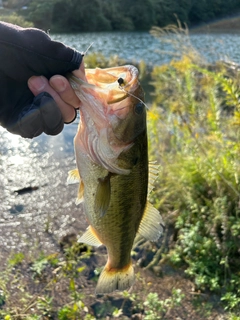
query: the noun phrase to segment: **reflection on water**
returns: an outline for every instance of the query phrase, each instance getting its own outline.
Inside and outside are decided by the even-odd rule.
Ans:
[[[92,42],[93,44],[89,51],[90,52],[100,52],[107,57],[113,55],[117,55],[124,60],[133,62],[136,61],[145,60],[150,65],[154,65],[169,62],[172,56],[162,52],[171,52],[176,53],[170,43],[165,43],[164,38],[160,39],[156,39],[147,32],[100,32],[98,33],[87,33],[61,34],[51,35],[52,38],[73,47],[79,51],[84,52]],[[207,61],[212,62],[221,59],[228,59],[240,63],[239,46],[240,48],[240,34],[224,34],[218,33],[216,34],[191,34],[190,37],[191,42],[194,48],[196,48]],[[182,41],[185,42],[186,38],[182,37]]]
[[[81,218],[82,212],[82,207],[74,205],[77,192],[77,185],[67,186],[66,183],[68,171],[75,168],[75,163],[73,145],[73,138],[77,130],[77,121],[70,125],[66,125],[62,133],[57,136],[48,136],[43,134],[35,139],[24,139],[16,135],[12,135],[4,129],[0,127],[0,262],[1,260],[1,255],[12,250],[21,250],[28,247],[28,250],[33,250],[36,245],[45,250],[50,249],[54,246],[57,251],[56,246],[60,238],[68,233],[76,233],[86,228],[86,224],[85,219]],[[24,192],[17,192],[20,190],[24,190]],[[48,231],[46,234],[46,227]]]
[[[43,198],[43,189],[47,194],[49,189],[55,188],[59,185],[65,184],[67,172],[75,166],[74,161],[73,138],[77,129],[77,124],[75,123],[70,126],[66,126],[60,135],[54,136],[48,136],[44,134],[34,139],[24,139],[19,136],[11,134],[4,129],[0,127],[0,218],[9,218],[9,213],[14,213],[23,212],[25,208],[36,211],[46,206],[46,199]],[[37,190],[22,196],[18,196],[15,191],[30,186],[35,186],[40,187],[40,192]],[[37,195],[41,196],[36,202]]]

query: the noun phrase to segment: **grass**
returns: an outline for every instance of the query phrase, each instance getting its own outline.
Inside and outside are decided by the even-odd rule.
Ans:
[[[141,313],[145,312],[146,319],[150,320],[163,319],[173,308],[178,308],[184,297],[180,289],[173,288],[172,293],[169,298],[161,299],[157,293],[149,293],[144,278],[137,274],[138,279],[144,292],[135,292],[131,293],[127,292],[119,293],[115,295],[121,303],[116,305],[111,297],[106,297],[102,300],[86,293],[83,274],[94,254],[90,248],[76,243],[69,247],[65,247],[64,251],[53,254],[47,255],[40,253],[39,257],[35,258],[22,253],[13,253],[7,261],[5,270],[1,273],[0,286],[0,320],[34,320],[47,319],[70,320],[86,320],[107,319],[106,314],[111,315],[111,319],[129,319],[129,315],[137,312]],[[101,301],[94,311],[90,306],[90,301]],[[96,278],[92,277],[92,281],[95,285],[99,273],[96,269]]]
[[[57,319],[61,320],[68,319],[95,319],[89,313],[83,301],[84,296],[79,288],[77,281],[85,268],[83,261],[89,259],[91,252],[87,247],[76,244],[65,249],[63,254],[59,253],[52,254],[47,256],[41,253],[37,259],[18,253],[14,254],[8,259],[6,269],[1,275],[0,285],[1,289],[0,294],[0,318],[5,320],[9,319],[27,319],[31,320],[36,319]],[[64,287],[65,293],[61,292],[61,287]],[[61,301],[60,305],[58,300],[61,295]],[[81,255],[78,254],[82,251]]]
[[[238,264],[240,227],[240,209],[239,205],[240,193],[240,168],[239,164],[240,144],[240,75],[238,71],[229,68],[223,63],[219,63],[214,66],[208,66],[201,61],[195,53],[188,47],[188,52],[184,52],[181,60],[174,60],[168,65],[156,66],[152,73],[155,90],[154,105],[149,114],[149,128],[150,154],[158,158],[161,165],[158,188],[155,193],[154,199],[163,215],[168,216],[174,213],[173,225],[177,234],[175,243],[171,251],[166,253],[167,257],[173,264],[185,266],[185,273],[193,279],[197,290],[210,290],[219,294],[227,310],[235,310],[239,313],[240,297],[240,277]]]

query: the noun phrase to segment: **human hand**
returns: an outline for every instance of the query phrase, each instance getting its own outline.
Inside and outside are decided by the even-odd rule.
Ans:
[[[0,44],[1,48],[0,53],[1,58],[0,69],[0,125],[6,128],[9,132],[20,135],[25,138],[33,138],[43,133],[50,135],[56,135],[60,133],[64,127],[64,123],[68,123],[73,121],[76,115],[76,110],[81,104],[64,75],[70,72],[80,72],[80,68],[84,70],[81,53],[59,42],[54,41],[45,33],[38,29],[26,29],[13,25],[0,22]]]
[[[59,75],[55,75],[48,80],[45,76],[32,76],[28,81],[28,86],[29,88],[35,96],[43,92],[47,92],[53,98],[60,110],[63,118],[64,123],[68,124],[74,121],[76,117],[76,111],[79,107],[81,102],[70,85],[69,81],[63,76]],[[85,78],[84,64],[82,62],[78,70],[73,71],[74,75],[80,78]]]

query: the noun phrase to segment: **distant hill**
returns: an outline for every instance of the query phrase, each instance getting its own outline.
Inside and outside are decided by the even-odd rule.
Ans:
[[[224,19],[207,24],[201,25],[197,27],[190,29],[190,32],[214,32],[234,32],[240,33],[240,16],[232,18]]]

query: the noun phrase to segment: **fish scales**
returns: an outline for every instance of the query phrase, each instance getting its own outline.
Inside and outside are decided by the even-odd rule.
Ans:
[[[137,140],[132,148],[118,158],[120,162],[123,158],[132,159],[132,163],[136,161],[136,155],[139,154],[138,162],[133,166],[130,175],[113,175],[110,177],[111,191],[111,200],[107,211],[102,218],[94,209],[96,192],[99,177],[103,178],[107,176],[108,172],[101,167],[93,164],[84,156],[82,157],[81,150],[77,156],[78,162],[78,166],[83,173],[81,176],[84,182],[84,206],[89,224],[95,229],[99,239],[108,249],[109,258],[113,264],[113,268],[121,267],[130,262],[130,254],[134,239],[140,223],[146,203],[148,180],[148,169],[147,142],[146,132],[144,132]],[[144,151],[139,153],[139,144]]]
[[[148,203],[148,183],[150,173],[148,167],[152,169],[152,175],[156,176],[156,165],[148,166],[148,154],[146,116],[146,107],[143,101],[143,92],[138,81],[138,73],[136,68],[131,66],[86,71],[86,77],[88,81],[69,77],[73,87],[83,104],[80,108],[80,121],[79,128],[74,141],[77,166],[77,170],[70,172],[69,183],[80,181],[77,203],[83,202],[85,214],[90,226],[84,234],[80,237],[79,241],[98,246],[102,244],[106,246],[108,254],[108,261],[100,276],[96,290],[97,294],[109,293],[115,290],[125,290],[134,284],[134,273],[131,260],[131,252],[134,240],[138,233],[150,240],[157,240],[162,232],[162,221],[159,212]],[[121,74],[121,82],[117,81]],[[123,88],[119,83],[123,83]]]

